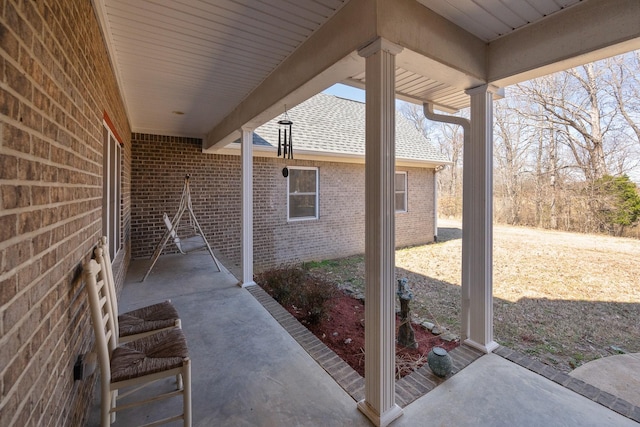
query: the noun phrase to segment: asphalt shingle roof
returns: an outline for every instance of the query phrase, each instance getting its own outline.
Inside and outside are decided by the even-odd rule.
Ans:
[[[316,152],[320,154],[326,153],[365,156],[365,103],[346,99],[327,94],[320,93],[288,111],[288,117],[293,123],[292,131],[293,137],[294,159],[297,150]],[[407,118],[396,112],[396,159],[437,162],[448,162],[447,158],[438,151]],[[254,145],[278,147],[278,121],[284,117],[280,116],[259,127],[254,131]]]

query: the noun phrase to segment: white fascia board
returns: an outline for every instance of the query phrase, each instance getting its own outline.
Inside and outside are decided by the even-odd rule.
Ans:
[[[289,109],[328,87],[364,71],[364,61],[355,52],[380,37],[408,49],[407,53],[398,55],[400,64],[464,90],[486,83],[486,59],[487,43],[452,23],[414,0],[350,0],[341,10],[317,31],[299,48],[293,53],[229,115],[208,132],[203,144],[203,151],[212,152],[218,147],[223,147],[240,137],[238,129],[244,126],[255,128],[282,113],[285,105]]]
[[[355,153],[319,152],[317,151],[294,149],[294,160],[301,160],[325,162],[347,163],[354,164],[365,164],[365,159],[364,155]],[[419,160],[396,157],[396,165],[406,167],[429,168],[435,168],[439,166],[449,165],[453,163],[449,161]],[[279,158],[275,149],[271,147],[258,146],[254,146],[253,151],[254,157],[273,158]],[[240,144],[230,144],[225,147],[210,151],[213,154],[240,156]]]
[[[552,15],[537,23],[524,27],[491,42],[488,51],[488,81],[499,86],[506,86],[634,50],[640,49],[640,0],[590,0],[581,2],[561,12]]]
[[[93,8],[99,24],[107,50],[112,70],[115,75],[118,88],[118,92],[122,101],[127,119],[130,117],[128,104],[125,95],[123,80],[121,73],[121,68],[117,62],[117,58],[109,23],[107,18],[108,16],[105,0],[92,0]]]

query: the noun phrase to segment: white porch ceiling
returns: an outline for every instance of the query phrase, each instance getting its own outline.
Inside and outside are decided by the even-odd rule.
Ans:
[[[326,0],[300,1],[272,0],[265,2],[250,0],[95,0],[109,47],[111,57],[123,94],[133,130],[139,132],[202,136],[224,117],[255,88],[292,52],[341,7],[345,0]]]
[[[105,38],[133,131],[144,133],[204,137],[205,149],[223,146],[238,135],[232,134],[243,125],[255,127],[280,114],[285,103],[291,107],[334,83],[341,82],[358,86],[364,86],[364,61],[355,51],[381,35],[405,48],[398,57],[396,75],[398,97],[417,102],[431,102],[449,111],[468,106],[466,89],[485,83],[509,83],[550,71],[548,65],[582,55],[584,61],[596,59],[588,53],[601,48],[600,57],[619,53],[609,47],[624,44],[623,49],[638,48],[640,11],[637,0],[214,0],[93,0]],[[558,46],[550,46],[550,39],[561,41]],[[624,21],[622,25],[612,27],[610,22]]]
[[[418,0],[418,2],[483,40],[489,42],[525,26],[538,22],[551,15],[583,1],[584,0]]]

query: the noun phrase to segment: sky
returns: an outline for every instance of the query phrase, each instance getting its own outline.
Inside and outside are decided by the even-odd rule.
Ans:
[[[361,102],[365,102],[365,92],[364,90],[341,84],[336,84],[322,92],[324,93],[334,95],[339,97]]]
[[[364,103],[365,101],[365,90],[342,84],[336,84],[323,91],[323,93],[328,94],[334,95],[338,97],[352,100]],[[396,100],[396,110],[398,110],[405,101],[400,100]]]

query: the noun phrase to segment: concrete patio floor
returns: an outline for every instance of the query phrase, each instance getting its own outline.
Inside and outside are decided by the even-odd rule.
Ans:
[[[238,280],[228,271],[217,272],[207,252],[162,256],[145,282],[140,282],[148,265],[148,260],[135,260],[131,263],[120,300],[120,310],[125,311],[171,298],[180,313],[192,360],[193,426],[370,426],[368,419],[357,410],[356,403],[269,313],[248,290],[238,286]],[[496,354],[482,356],[423,396],[404,407],[404,414],[391,426],[637,426],[640,412],[637,406],[624,409],[625,400],[615,398],[607,406],[622,405],[627,417],[548,378]],[[180,409],[179,398],[149,407],[120,412],[114,426],[134,426]],[[99,425],[98,394],[94,399],[89,425]],[[153,387],[171,387],[170,380]]]

